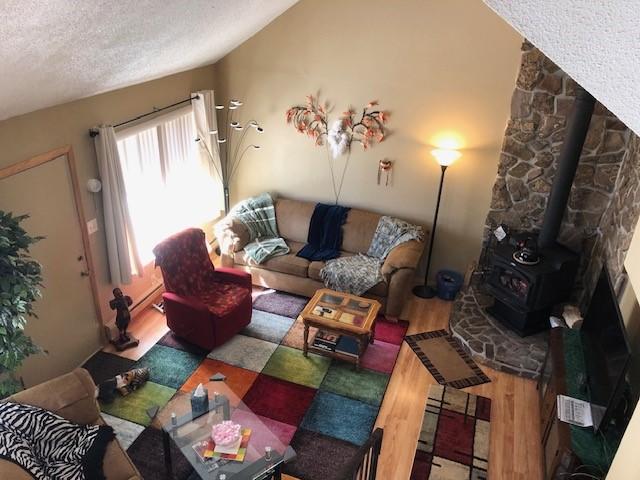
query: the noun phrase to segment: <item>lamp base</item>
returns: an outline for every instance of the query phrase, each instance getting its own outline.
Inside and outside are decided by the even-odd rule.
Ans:
[[[415,296],[426,299],[435,297],[437,293],[433,287],[426,285],[416,285],[412,290],[412,292]]]

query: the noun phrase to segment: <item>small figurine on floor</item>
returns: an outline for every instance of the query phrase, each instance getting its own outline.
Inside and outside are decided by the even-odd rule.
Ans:
[[[136,390],[149,380],[150,370],[146,367],[131,370],[118,375],[99,384],[97,398],[108,404],[113,401],[117,393],[125,397],[130,393]]]
[[[124,295],[120,288],[115,288],[113,291],[114,298],[109,303],[111,309],[117,311],[115,322],[119,332],[118,338],[111,341],[118,351],[120,351],[138,346],[139,340],[126,332],[131,319],[129,308],[133,302],[130,296]]]

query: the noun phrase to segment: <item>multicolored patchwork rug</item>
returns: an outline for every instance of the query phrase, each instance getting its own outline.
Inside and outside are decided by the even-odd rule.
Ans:
[[[371,433],[407,328],[407,322],[392,323],[378,318],[375,341],[363,357],[361,371],[356,371],[353,365],[314,354],[304,357],[302,353],[303,325],[298,316],[309,299],[270,290],[254,292],[254,308],[251,324],[239,335],[210,352],[205,352],[168,333],[138,361],[126,367],[150,367],[150,381],[140,390],[101,407],[121,440],[129,444],[128,453],[145,478],[163,478],[164,468],[158,420],[152,422],[146,413],[150,407],[160,406],[159,418],[166,416],[162,409],[175,395],[185,395],[216,372],[224,373],[228,386],[286,443],[290,443],[297,455],[296,460],[286,466],[285,472],[302,480],[331,480],[357,451]],[[122,365],[118,357],[100,352],[84,366],[102,378]],[[191,472],[187,462],[178,461],[177,478],[188,478]]]
[[[487,478],[489,452],[490,419],[491,399],[471,394],[449,387],[438,385],[432,385],[429,391],[421,430],[410,480],[483,480]]]

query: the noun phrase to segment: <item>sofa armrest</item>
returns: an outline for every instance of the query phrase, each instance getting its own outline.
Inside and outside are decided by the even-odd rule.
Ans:
[[[216,279],[228,283],[234,283],[247,288],[250,289],[252,288],[252,281],[251,274],[242,270],[231,268],[223,267],[219,267],[215,269],[214,275]]]
[[[250,242],[250,234],[246,227],[239,221],[229,216],[228,215],[214,226],[214,232],[219,244],[222,255],[230,255],[243,249],[246,244]]]
[[[416,240],[412,240],[401,244],[391,250],[381,268],[381,274],[387,278],[399,269],[416,269],[421,258],[424,247],[424,243]]]
[[[81,425],[94,424],[100,417],[100,411],[96,399],[96,386],[86,369],[79,368],[74,371],[22,391],[9,398],[10,401],[39,407],[57,414],[68,420]]]

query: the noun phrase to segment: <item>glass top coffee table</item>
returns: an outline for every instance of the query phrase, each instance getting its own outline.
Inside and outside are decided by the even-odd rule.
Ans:
[[[295,458],[295,452],[287,445],[255,414],[246,406],[224,381],[211,381],[203,385],[208,393],[208,402],[203,405],[203,413],[192,412],[191,393],[176,396],[161,412],[165,464],[169,473],[173,474],[172,468],[171,447],[175,447],[180,451],[203,480],[217,480],[226,477],[226,480],[248,480],[281,479],[282,464]],[[240,425],[246,438],[242,442],[244,457],[242,461],[230,460],[218,452],[213,453],[216,444],[210,441],[213,426],[225,420],[230,420]]]

